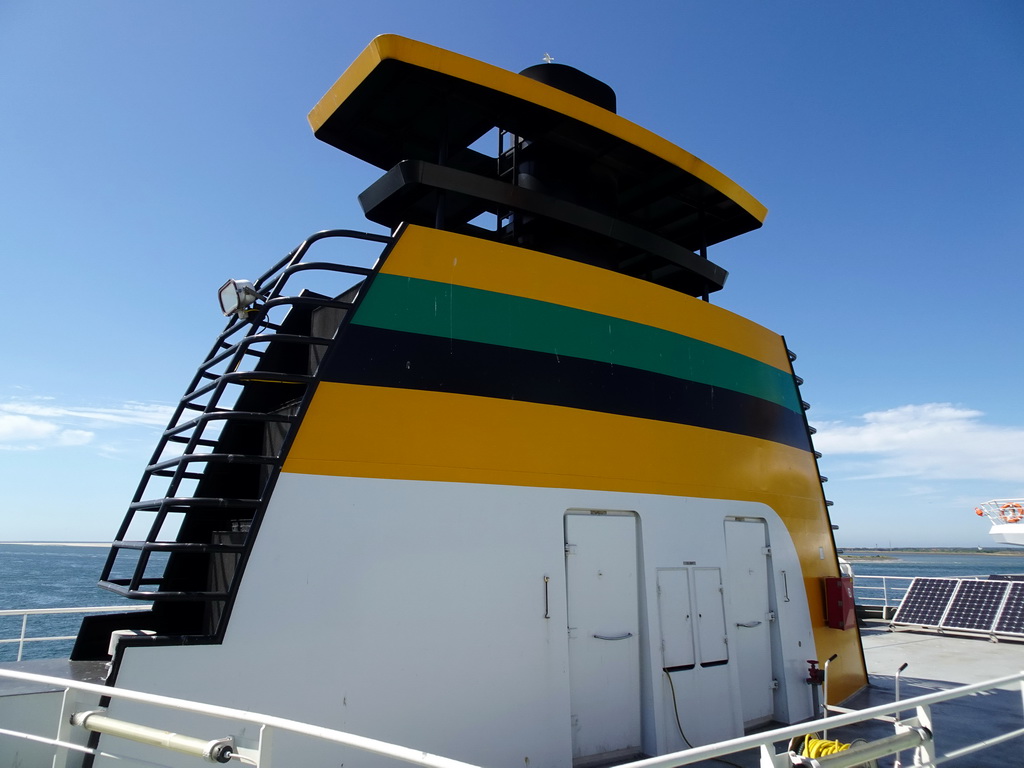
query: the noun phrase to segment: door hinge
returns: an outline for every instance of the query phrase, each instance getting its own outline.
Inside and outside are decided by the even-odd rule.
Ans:
[[[778,690],[780,686],[779,682],[776,678],[771,680],[770,689],[773,690]]]
[[[565,555],[567,556],[575,554],[576,548],[577,545],[566,543],[564,549]]]
[[[776,615],[774,611],[770,611],[766,614],[766,618],[768,622],[772,622],[776,620]]]
[[[770,557],[772,554],[771,548],[770,546],[766,546],[761,549],[761,553],[766,556]]]

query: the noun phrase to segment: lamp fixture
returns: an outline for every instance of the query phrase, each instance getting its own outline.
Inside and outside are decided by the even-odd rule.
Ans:
[[[245,319],[250,307],[259,299],[259,294],[250,280],[230,279],[219,289],[218,295],[222,313],[226,316],[235,315],[240,319]]]

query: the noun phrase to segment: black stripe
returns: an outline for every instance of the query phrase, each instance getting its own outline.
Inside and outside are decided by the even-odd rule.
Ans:
[[[338,352],[328,358],[319,375],[325,381],[445,392],[541,403],[695,426],[760,438],[807,450],[811,449],[803,416],[779,405],[734,391],[638,369],[584,359],[352,324],[345,329]]]

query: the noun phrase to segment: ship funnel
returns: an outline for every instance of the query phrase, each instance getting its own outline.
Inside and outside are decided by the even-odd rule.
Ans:
[[[556,63],[545,63],[525,68],[519,74],[550,86],[599,106],[611,112],[616,112],[616,95],[613,89],[603,82],[573,67]]]

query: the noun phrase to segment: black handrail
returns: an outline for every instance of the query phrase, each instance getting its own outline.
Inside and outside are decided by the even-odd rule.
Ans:
[[[278,472],[283,456],[261,444],[240,452],[238,444],[222,451],[225,431],[244,424],[280,424],[289,433],[298,422],[288,403],[299,403],[316,380],[315,371],[304,373],[268,369],[268,352],[296,345],[325,348],[333,339],[286,330],[287,322],[272,322],[269,314],[283,308],[289,313],[299,308],[351,310],[354,302],[314,295],[284,294],[291,278],[303,272],[340,273],[363,279],[373,274],[373,269],[329,261],[303,262],[312,244],[328,238],[358,239],[389,246],[393,239],[384,235],[338,229],[314,233],[255,280],[259,304],[243,316],[229,319],[193,376],[159,440],[116,535],[101,576],[101,586],[133,599],[212,602],[229,600],[236,584],[214,589],[168,588],[164,578],[146,574],[152,552],[186,555],[243,557],[251,543],[226,543],[180,539],[172,542],[159,539],[169,515],[182,515],[181,530],[190,516],[215,513],[241,516],[242,532],[266,504],[267,480],[259,479],[257,487],[239,486],[237,495],[198,495],[178,494],[183,481],[197,482],[195,493],[201,493],[210,467],[263,467]],[[230,386],[239,386],[244,393],[254,386],[268,399],[267,411],[221,404]],[[119,552],[138,552],[130,577],[113,576]],[[126,539],[129,531],[137,521],[137,513],[153,514],[145,539]],[[162,495],[151,497],[148,486],[158,477],[165,484]],[[266,395],[266,385],[288,387],[289,394]],[[204,432],[216,423],[219,431],[207,438]],[[177,455],[163,455],[173,443]],[[245,365],[246,357],[256,362],[252,369]],[[188,411],[200,413],[183,419]]]

